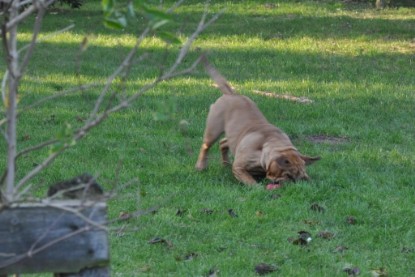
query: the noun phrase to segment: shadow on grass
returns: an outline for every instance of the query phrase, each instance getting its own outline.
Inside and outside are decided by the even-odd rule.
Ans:
[[[295,5],[292,12],[288,9],[279,10],[277,6],[272,9],[263,9],[267,2],[254,4],[249,11],[231,11],[232,6],[238,7],[238,4],[230,5],[228,9],[224,12],[216,23],[204,32],[203,37],[210,36],[220,36],[243,35],[254,37],[260,37],[266,40],[275,38],[284,39],[305,36],[320,39],[332,38],[337,39],[351,39],[364,36],[370,38],[403,39],[413,39],[413,32],[415,25],[415,19],[405,19],[375,18],[378,12],[374,11],[369,18],[359,18],[336,13],[336,6],[323,2],[309,2],[295,4],[302,6],[304,10],[312,10],[306,13],[302,10],[296,10]],[[114,31],[103,26],[103,16],[99,5],[89,5],[77,10],[55,8],[51,10],[45,20],[43,31],[52,32],[71,23],[76,24],[76,31],[82,34],[89,34],[93,28],[94,33],[119,35],[127,33],[135,34],[145,27],[143,19],[139,18],[132,21],[124,31]],[[192,31],[202,16],[203,5],[199,3],[184,3],[185,11],[179,9],[175,14],[175,20],[164,26],[174,32],[178,27],[185,35]],[[32,32],[31,22],[27,22],[21,27],[23,32]],[[224,4],[219,6],[213,5],[212,10],[228,6]],[[355,13],[365,11],[359,8]],[[322,16],[322,10],[326,10]],[[188,11],[194,8],[195,11]]]

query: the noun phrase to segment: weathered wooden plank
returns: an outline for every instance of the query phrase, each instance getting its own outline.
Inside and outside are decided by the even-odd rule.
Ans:
[[[77,272],[85,268],[100,266],[106,266],[109,262],[109,250],[107,233],[104,225],[106,221],[106,206],[105,202],[93,203],[82,203],[76,199],[71,201],[58,201],[47,203],[17,205],[0,211],[0,273],[70,272]],[[69,208],[79,210],[77,213],[69,212]]]

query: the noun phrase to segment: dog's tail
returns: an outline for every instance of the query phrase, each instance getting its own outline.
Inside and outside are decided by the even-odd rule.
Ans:
[[[224,77],[211,65],[205,55],[204,54],[201,56],[201,60],[207,72],[216,84],[221,91],[225,94],[237,94],[234,90]]]

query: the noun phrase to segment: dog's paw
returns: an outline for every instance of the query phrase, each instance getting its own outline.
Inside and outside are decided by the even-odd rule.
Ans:
[[[204,162],[199,162],[195,165],[195,169],[198,171],[203,171],[207,166],[208,165]]]

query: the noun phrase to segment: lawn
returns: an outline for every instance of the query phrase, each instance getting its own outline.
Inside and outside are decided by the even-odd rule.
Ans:
[[[375,269],[389,276],[411,276],[415,275],[415,78],[415,8],[394,8],[379,10],[349,1],[298,1],[280,0],[274,4],[270,1],[210,1],[210,14],[223,10],[221,18],[198,38],[186,63],[190,63],[202,50],[207,52],[210,60],[240,93],[251,97],[271,122],[286,132],[300,151],[311,156],[321,156],[322,160],[307,168],[312,181],[289,184],[278,190],[265,190],[266,180],[254,187],[246,187],[237,182],[229,168],[221,167],[218,147],[212,147],[209,170],[199,173],[194,169],[209,106],[221,95],[201,67],[193,74],[162,83],[142,96],[132,107],[113,116],[60,157],[33,181],[33,195],[42,197],[50,184],[87,172],[94,174],[105,189],[117,191],[117,196],[109,202],[109,217],[114,220],[123,214],[141,210],[144,215],[110,226],[112,276],[255,276],[257,264],[266,263],[276,269],[268,276],[373,276]],[[68,95],[33,109],[24,109],[35,101],[81,83],[102,82],[115,70],[134,43],[136,34],[143,28],[140,19],[122,32],[103,28],[99,1],[87,1],[79,11],[56,6],[46,18],[43,26],[44,34],[20,87],[19,150],[60,134],[64,125],[80,126],[92,108],[99,89]],[[149,53],[156,65],[136,63],[126,84],[124,93],[131,94],[159,74],[159,62],[173,60],[177,46],[168,46],[172,53],[166,54],[164,43],[156,37],[150,37],[144,43],[140,51]],[[179,29],[178,36],[183,39],[194,30],[205,8],[199,1],[186,1],[175,12],[175,21],[164,27],[171,31]],[[22,176],[48,154],[48,148],[18,159],[18,176]],[[267,92],[312,100],[307,103],[261,95],[254,91]],[[30,40],[31,22],[26,22],[19,31],[21,46]],[[75,23],[69,32],[51,36],[45,35]],[[86,35],[89,41],[89,49],[79,54],[80,44]],[[301,231],[309,233],[311,241],[306,243],[298,237]],[[1,154],[5,156],[5,141],[1,140]],[[4,73],[4,61],[0,69]]]

